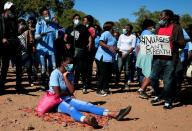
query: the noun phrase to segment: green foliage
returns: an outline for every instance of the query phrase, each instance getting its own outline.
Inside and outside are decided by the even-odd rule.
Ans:
[[[183,28],[187,29],[190,24],[191,26],[192,22],[192,18],[189,14],[185,14],[181,16],[180,21],[181,24]]]
[[[88,14],[86,14],[83,12],[73,9],[68,9],[67,11],[66,9],[62,15],[58,17],[59,22],[62,26],[66,28],[67,27],[71,25],[72,25],[72,18],[74,14],[79,14],[81,17],[82,18],[87,15]],[[95,24],[99,24],[98,20],[95,19]]]
[[[59,21],[60,22],[62,26],[66,27],[72,24],[72,16],[76,13],[83,17],[86,15],[84,12],[78,11],[74,9],[72,9],[75,3],[75,0],[64,0],[64,3],[60,5],[56,5],[55,0],[9,0],[14,2],[19,10],[28,11],[33,11],[37,13],[42,6],[47,6],[56,11]],[[146,18],[154,20],[157,23],[159,21],[159,17],[160,11],[156,11],[152,12],[147,9],[146,10],[146,6],[142,6],[135,12],[133,14],[136,18],[135,22],[130,22],[128,18],[122,18],[115,22],[116,26],[119,30],[121,33],[122,28],[127,24],[129,23],[133,25],[134,29],[133,30],[134,32],[139,31],[141,31],[141,27],[142,23]],[[180,19],[181,20],[180,22],[182,26],[183,27],[187,29],[189,25],[192,25],[192,17],[188,14],[183,14]],[[2,12],[3,8],[3,4],[8,0],[1,0],[0,3],[0,12]],[[95,24],[99,24],[99,22],[100,21],[96,20]]]
[[[72,18],[74,14],[78,14],[82,17],[86,16],[86,14],[80,11],[79,11],[72,9],[68,9],[70,10],[66,10],[65,9],[64,14],[59,17],[58,18],[59,22],[63,27],[67,27],[71,25],[72,25]]]
[[[141,30],[141,25],[143,21],[143,20],[147,18],[152,20],[156,22],[156,24],[159,20],[160,11],[157,11],[151,12],[148,10],[147,10],[145,6],[143,6],[136,12],[134,12],[134,14],[137,18],[135,22],[134,23],[135,31],[137,30]],[[180,17],[180,22],[182,27],[187,29],[190,24],[192,24],[192,18],[189,14],[185,14],[181,16]]]
[[[115,21],[115,27],[120,31],[118,32],[122,33],[122,28],[123,30],[124,26],[131,23],[129,20],[130,19],[124,18],[119,19],[116,23]]]
[[[53,9],[54,10],[61,14],[62,14],[65,9],[69,9],[73,8],[73,7],[75,3],[75,1],[73,0],[64,0],[64,3],[59,5],[58,6],[55,2],[55,0],[12,0],[17,7],[18,8],[24,11],[33,11],[38,12],[41,7],[46,6]]]

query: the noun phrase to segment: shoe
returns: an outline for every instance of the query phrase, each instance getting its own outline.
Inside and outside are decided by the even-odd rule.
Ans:
[[[106,92],[103,90],[101,90],[99,95],[105,97],[103,96],[107,96],[107,92]]]
[[[126,107],[128,108],[121,109],[115,119],[118,121],[122,120],[128,113],[129,115],[129,111],[130,112],[132,107],[130,106]]]
[[[32,86],[33,88],[34,84],[33,82],[29,82],[31,88]]]
[[[102,94],[100,92],[102,91],[98,90],[96,92],[97,96],[98,95]]]
[[[41,85],[39,89],[39,91],[46,91],[47,89],[47,87],[43,85]]]
[[[95,128],[99,127],[98,126],[98,123],[95,117],[90,115],[86,116],[87,121],[86,119],[86,122],[87,124]]]
[[[172,108],[172,103],[168,102],[165,102],[163,108],[164,109],[172,109],[173,107]]]
[[[127,90],[129,89],[129,85],[127,84],[126,83],[124,89]]]
[[[152,106],[154,106],[161,105],[164,101],[163,100],[158,98],[159,97],[156,97],[152,100],[151,101]]]
[[[131,81],[129,80],[128,79],[127,84],[130,85]]]
[[[87,92],[88,94],[87,89],[84,89],[82,90],[83,94],[87,94]]]
[[[148,99],[148,96],[145,91],[139,91],[139,97],[143,99]]]

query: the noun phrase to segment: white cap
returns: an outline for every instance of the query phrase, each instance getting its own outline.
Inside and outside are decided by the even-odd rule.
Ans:
[[[14,4],[11,2],[6,2],[4,5],[4,10],[7,10],[11,8]]]

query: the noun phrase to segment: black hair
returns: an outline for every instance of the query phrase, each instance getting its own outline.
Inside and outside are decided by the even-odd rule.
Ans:
[[[142,30],[144,30],[148,28],[148,27],[155,26],[155,22],[153,20],[149,19],[145,19],[142,24]]]
[[[130,24],[126,24],[126,26],[129,26],[132,32],[133,29],[133,26]]]
[[[94,21],[94,20],[93,16],[89,15],[88,15],[83,18],[87,18],[88,21],[90,25],[93,25]]]
[[[104,23],[103,28],[104,31],[110,31],[113,27],[114,26],[114,22],[110,21],[108,21]]]
[[[39,10],[40,15],[42,15],[44,11],[49,11],[49,9],[45,6],[43,7]]]
[[[97,32],[98,30],[97,34],[98,32],[97,36],[98,34],[100,37],[102,30],[100,26],[101,25],[96,24],[95,23],[94,27]]]
[[[33,21],[31,22],[35,23],[37,22],[36,18],[31,16],[32,17],[29,17],[27,21]]]
[[[18,22],[18,29],[20,32],[19,33],[21,34],[27,30],[28,29],[26,21],[23,19],[19,19]]]
[[[79,14],[75,14],[72,16],[72,20],[73,19],[77,16],[81,19],[80,15]]]
[[[172,10],[166,9],[161,12],[165,12],[166,15],[169,16],[169,19],[173,19],[174,16],[174,12]]]
[[[23,18],[19,18],[21,19],[18,19],[18,24],[26,24],[26,22]]]
[[[175,14],[173,17],[173,23],[178,24],[180,24],[180,16]]]
[[[71,57],[62,57],[60,61],[57,66],[60,67],[63,63],[64,62],[69,61],[71,64],[73,62],[73,58]]]

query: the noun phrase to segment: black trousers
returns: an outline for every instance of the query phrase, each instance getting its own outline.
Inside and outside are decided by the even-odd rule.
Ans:
[[[75,60],[74,65],[75,69],[74,67],[75,73],[75,78],[74,83],[75,81],[76,85],[79,79],[81,74],[81,76],[83,84],[83,88],[88,88],[87,77],[88,76],[87,73],[87,66],[88,68],[87,63],[87,58],[86,57],[84,58],[80,57],[76,57]]]
[[[112,69],[112,63],[108,62],[99,61],[98,64],[98,71],[99,69],[98,78],[98,85],[97,92],[101,91],[102,90],[106,91],[106,93],[109,89],[108,85],[111,77]]]
[[[32,67],[33,63],[32,54],[31,52],[27,52],[23,54],[22,57],[22,64],[27,70],[28,80],[31,85],[32,81]]]
[[[10,59],[11,60],[13,60],[14,64],[15,62],[16,68],[16,88],[20,86],[21,85],[22,69],[21,55],[21,51],[20,51],[18,46],[14,46],[17,45],[16,41],[9,41],[9,45],[3,46],[2,49],[2,64],[1,71],[0,82],[1,86],[5,86],[4,85],[6,81],[7,73],[9,66]]]

